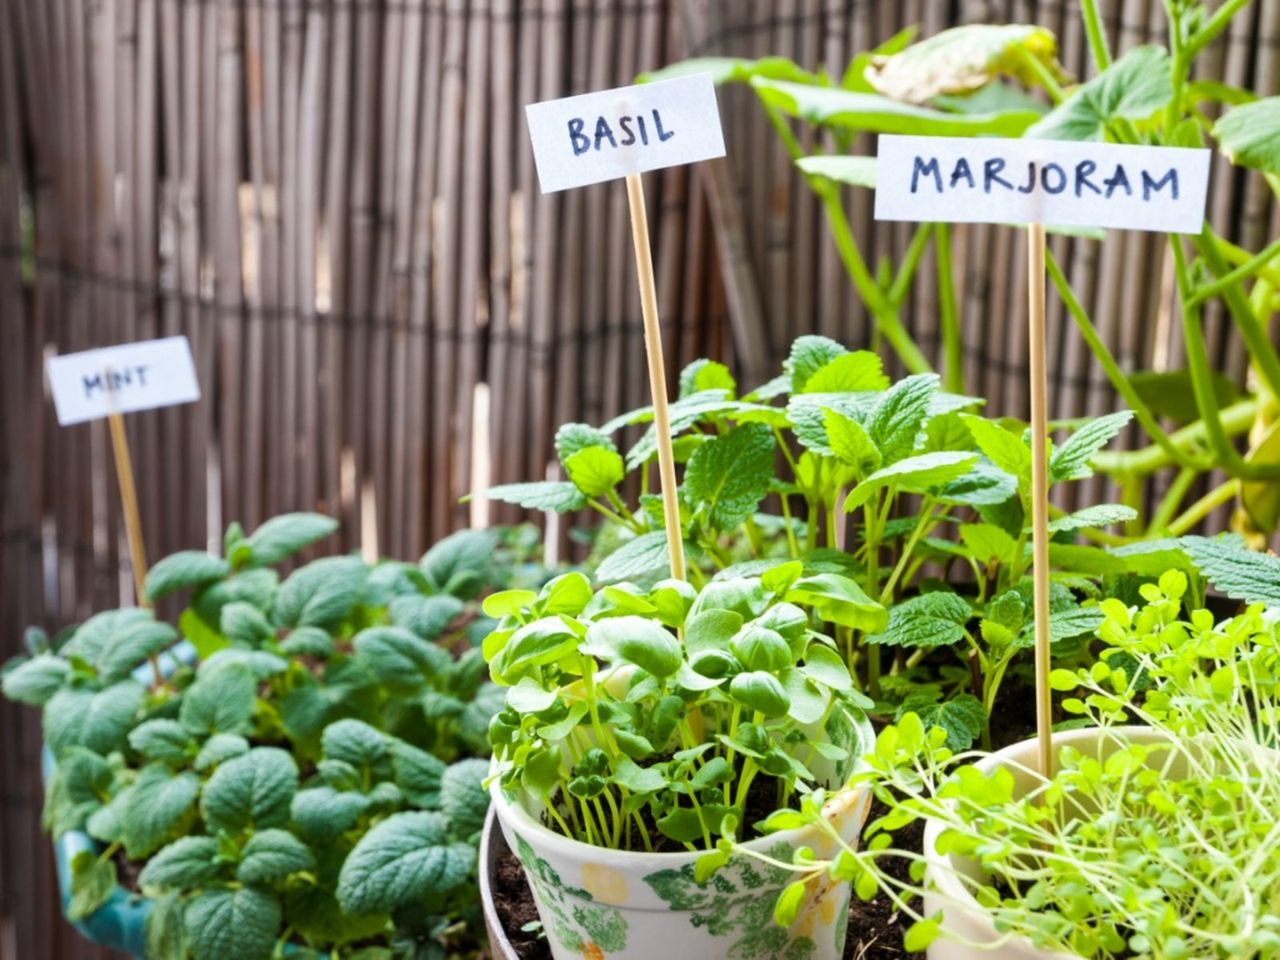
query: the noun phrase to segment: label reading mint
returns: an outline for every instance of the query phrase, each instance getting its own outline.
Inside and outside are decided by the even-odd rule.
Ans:
[[[875,217],[880,220],[938,222],[1044,223],[1051,225],[1104,227],[1178,233],[1198,233],[1203,225],[1211,152],[1206,149],[1172,148],[1071,141],[980,139],[881,135],[877,155]]]
[[[52,357],[47,362],[48,379],[59,423],[64,426],[104,417],[114,413],[124,413],[192,402],[201,398],[189,344],[184,335],[150,341],[144,341]]]
[[[703,73],[650,83],[612,89],[528,105],[526,112],[542,193],[547,193],[607,181],[631,174],[723,156],[725,151],[712,75]]]

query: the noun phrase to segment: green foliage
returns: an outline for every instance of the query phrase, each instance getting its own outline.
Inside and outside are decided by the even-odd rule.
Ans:
[[[1104,139],[1111,125],[1123,120],[1141,124],[1166,106],[1173,96],[1168,53],[1159,46],[1141,46],[1135,48],[1092,79],[1076,88],[1069,97],[1025,132],[1027,136],[1042,139],[1083,141]]]
[[[337,526],[326,517],[300,513],[270,521],[246,537],[235,524],[226,537],[227,558],[189,552],[158,562],[148,582],[155,596],[190,590],[190,603],[179,619],[200,655],[155,684],[147,659],[177,642],[180,633],[142,609],[112,610],[87,620],[56,645],[34,643],[32,656],[5,669],[5,695],[43,708],[46,741],[57,762],[48,785],[44,823],[55,836],[81,829],[106,847],[78,855],[72,865],[71,918],[86,918],[116,892],[116,850],[141,867],[139,885],[154,901],[146,933],[154,954],[175,960],[268,957],[289,939],[307,955],[363,943],[361,956],[413,939],[427,951],[474,951],[479,908],[474,889],[475,846],[488,805],[486,728],[503,695],[485,679],[485,661],[468,634],[481,594],[516,583],[541,581],[546,574],[524,565],[525,548],[515,535],[497,531],[462,531],[435,544],[417,564],[386,562],[369,565],[351,556],[316,560],[281,580],[269,566],[332,534]],[[574,583],[561,578],[556,597],[572,595]],[[403,859],[386,855],[397,843],[410,846]]]

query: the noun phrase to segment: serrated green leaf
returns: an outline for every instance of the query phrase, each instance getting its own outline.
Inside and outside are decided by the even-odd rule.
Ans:
[[[784,361],[783,368],[785,375],[789,376],[791,393],[796,394],[803,392],[809,380],[815,373],[837,357],[847,352],[845,347],[830,338],[817,335],[802,335],[793,341],[788,358]]]
[[[364,629],[354,637],[353,644],[357,659],[383,684],[392,689],[409,692],[420,690],[426,682],[442,676],[452,663],[452,658],[447,651],[421,638],[409,630],[394,626],[378,626]]]
[[[279,748],[259,747],[219,765],[207,783],[200,798],[201,813],[210,832],[225,831],[235,834],[250,829],[257,830],[285,825],[289,820],[290,806],[298,787],[298,770],[293,757]]]
[[[767,495],[772,478],[776,445],[771,428],[765,425],[752,423],[741,425],[700,445],[690,460],[685,473],[683,491],[705,514],[713,528],[724,531],[734,530],[754,513],[761,500]]]
[[[89,817],[99,810],[109,797],[114,777],[113,771],[107,760],[95,753],[82,747],[71,747],[62,754],[47,784],[42,824],[57,839],[67,831],[82,828]]]
[[[1127,522],[1137,518],[1137,513],[1133,508],[1119,504],[1097,504],[1056,519],[1049,523],[1048,528],[1051,533],[1090,528],[1102,527],[1117,523]]]
[[[143,704],[146,691],[142,684],[132,680],[124,680],[97,692],[81,688],[63,687],[45,704],[43,716],[44,739],[57,758],[72,746],[82,746],[96,753],[105,755],[124,746],[126,736]]]
[[[59,651],[64,658],[78,657],[88,662],[97,670],[100,680],[108,684],[126,678],[147,658],[164,650],[178,639],[177,631],[169,624],[156,621],[151,610],[139,608],[126,608],[97,614],[81,625]]]
[[[966,474],[945,484],[937,493],[938,499],[945,503],[970,506],[981,509],[995,507],[1010,501],[1018,492],[1018,480],[982,457],[974,463]]]
[[[1005,428],[997,423],[972,414],[962,414],[961,418],[969,428],[975,442],[984,455],[1000,470],[1014,477],[1020,487],[1030,483],[1031,460],[1030,447],[1022,440],[1021,435]]]
[[[280,563],[304,547],[330,536],[338,530],[338,522],[330,517],[315,513],[298,512],[279,515],[266,521],[244,540],[251,550],[253,564],[261,566],[270,566]]]
[[[263,611],[248,603],[237,601],[225,605],[220,612],[220,628],[223,635],[232,643],[245,647],[256,648],[274,636],[275,632]]]
[[[390,748],[387,737],[380,731],[368,724],[356,719],[343,719],[326,726],[322,736],[322,749],[326,759],[342,760],[363,773],[371,783],[388,778],[392,771]]]
[[[433,544],[421,558],[418,565],[433,590],[463,600],[468,600],[477,597],[491,578],[493,555],[497,542],[494,532],[489,530],[461,530],[447,536]]]
[[[66,681],[70,668],[66,660],[49,653],[42,653],[17,665],[4,674],[1,688],[6,698],[27,704],[40,706],[48,702]]]
[[[1054,450],[1049,463],[1049,482],[1054,483],[1087,478],[1094,475],[1089,460],[1128,424],[1133,416],[1132,412],[1125,410],[1090,419],[1080,427],[1059,447]]]
[[[389,606],[390,620],[395,626],[407,629],[427,641],[435,641],[445,630],[465,609],[463,602],[451,595],[424,596],[414,594],[392,598]]]
[[[583,447],[568,457],[564,464],[565,471],[571,481],[587,498],[601,497],[618,485],[626,475],[622,457],[615,450],[600,446]]]
[[[1202,575],[1215,587],[1230,597],[1250,603],[1261,603],[1271,607],[1280,607],[1280,557],[1251,551],[1232,539],[1190,536],[1181,538],[1181,542]]]
[[[977,460],[977,454],[955,451],[930,452],[900,460],[869,475],[852,490],[844,502],[844,510],[848,513],[867,503],[877,491],[885,488],[908,492],[923,492],[940,486],[965,474]]]
[[[483,827],[489,804],[489,794],[483,784],[489,772],[489,761],[481,758],[469,758],[451,764],[445,769],[441,784],[441,810],[451,821],[453,837],[467,838],[478,833]]]
[[[147,574],[144,583],[144,594],[148,601],[154,601],[184,588],[201,586],[222,579],[231,573],[231,565],[225,560],[203,551],[182,551],[164,558],[154,565]]]
[[[158,718],[144,722],[129,732],[128,740],[131,747],[149,761],[159,761],[171,764],[184,764],[191,759],[195,751],[195,741],[185,726],[173,719]]]
[[[880,357],[873,352],[861,350],[838,354],[830,359],[805,379],[801,393],[832,393],[882,391],[888,388],[890,381],[884,373]]]
[[[1017,544],[1013,537],[1002,529],[991,524],[962,524],[959,529],[960,538],[974,559],[984,566],[991,564],[1008,564],[1014,560],[1017,552]]]
[[[1148,45],[1134,48],[1093,78],[1077,88],[1062,102],[1026,131],[1026,137],[1050,140],[1085,141],[1103,140],[1109,124],[1117,120],[1144,121],[1165,106],[1173,95],[1168,54],[1162,47]]]
[[[823,411],[823,426],[832,454],[838,459],[852,467],[860,477],[873,472],[881,466],[882,458],[871,439],[860,423],[836,411],[828,409]]]
[[[934,374],[916,374],[900,380],[882,394],[866,423],[867,432],[873,444],[879,450],[883,464],[892,464],[910,455],[915,449],[930,413],[932,402],[938,391],[938,377]]]
[[[182,724],[194,733],[204,735],[218,733],[247,734],[253,731],[252,717],[256,695],[256,680],[251,670],[244,664],[232,662],[210,664],[200,671],[195,682],[183,695],[179,711],[179,718]]]
[[[602,583],[638,580],[659,575],[670,567],[665,530],[654,530],[640,535],[626,542],[607,556],[600,564],[596,572],[596,579]]]
[[[564,513],[576,511],[585,507],[586,499],[582,492],[570,481],[541,481],[500,485],[472,494],[473,497],[497,500],[517,505],[526,509]]]
[[[185,908],[185,902],[176,890],[153,899],[152,909],[148,912],[144,924],[147,957],[161,958],[184,957],[188,955],[188,948],[183,920]]]
[[[616,445],[605,432],[583,423],[564,423],[557,429],[554,440],[554,446],[559,460],[564,465],[569,458],[582,450],[593,447],[597,447],[616,452]]]
[[[280,587],[275,599],[272,611],[272,620],[276,625],[288,627],[311,626],[331,627],[347,616],[358,599],[368,568],[360,559],[353,557],[329,557],[317,560],[295,571]]]
[[[391,763],[395,782],[409,803],[421,809],[434,809],[440,805],[441,782],[446,768],[444,762],[436,756],[397,739],[392,739],[390,743]]]
[[[387,912],[430,898],[442,897],[468,881],[475,863],[475,849],[468,844],[449,840],[449,820],[443,814],[431,812],[407,812],[395,814],[373,827],[358,843],[343,865],[338,881],[337,898],[344,910],[359,913]]]
[[[182,826],[194,809],[196,799],[200,792],[200,779],[192,772],[174,773],[167,765],[156,763],[144,767],[131,787],[130,803],[122,821],[122,837],[128,857],[134,860],[142,860],[161,846]]]
[[[300,790],[293,799],[291,810],[293,819],[302,833],[314,842],[332,839],[353,828],[370,803],[362,793],[347,791],[338,791],[326,786]]]
[[[261,609],[267,609],[271,606],[279,581],[278,576],[274,570],[262,568],[243,570],[224,579],[213,582],[199,589],[192,599],[192,607],[204,623],[211,628],[219,627],[222,608],[230,602],[242,601]]]
[[[279,642],[279,648],[282,653],[295,657],[309,657],[327,659],[334,653],[334,640],[325,630],[314,627],[303,627],[289,632],[287,636]]]
[[[683,398],[707,390],[725,390],[730,397],[735,395],[738,385],[729,370],[724,364],[704,358],[693,361],[682,370],[679,379],[679,397]]]
[[[256,831],[243,848],[241,860],[237,868],[236,877],[239,882],[250,885],[273,885],[281,882],[294,873],[313,869],[316,860],[307,846],[290,832],[279,829]]]
[[[217,733],[208,738],[197,754],[193,766],[197,772],[204,772],[225,761],[247,753],[250,748],[249,742],[243,737],[235,734]]]
[[[147,861],[138,878],[140,886],[185,890],[198,889],[219,876],[221,868],[216,859],[220,850],[216,838],[205,836],[184,836],[164,847]]]
[[[887,625],[883,631],[866,637],[867,643],[915,648],[929,648],[963,642],[965,633],[964,626],[973,615],[972,607],[963,598],[947,591],[938,591],[919,595],[899,602],[890,609]]]
[[[185,914],[185,927],[195,960],[264,960],[270,955],[279,931],[282,912],[279,901],[272,895],[251,887],[237,889],[221,888],[206,890],[188,903]]]

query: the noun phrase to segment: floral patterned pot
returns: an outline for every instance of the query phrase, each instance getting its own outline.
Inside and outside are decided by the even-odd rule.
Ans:
[[[928,821],[924,835],[923,852],[927,862],[926,883],[933,891],[925,897],[924,914],[930,915],[939,910],[943,911],[943,933],[928,949],[928,960],[971,960],[980,953],[969,943],[989,944],[1002,939],[989,915],[969,892],[961,877],[980,878],[980,866],[969,858],[936,853],[936,844],[944,828],[938,821]],[[1015,796],[1028,792],[1041,781],[1037,774],[1037,740],[1029,739],[1012,745],[994,753],[974,764],[987,774],[999,766],[1008,768],[1015,778]],[[984,960],[1063,960],[1076,955],[1044,950],[1023,938],[1013,938],[996,947],[980,950]],[[1097,727],[1063,732],[1054,735],[1055,752],[1063,746],[1071,746],[1084,753],[1103,759],[1117,748],[1115,741],[1103,736]],[[1166,740],[1166,735],[1145,726],[1110,727],[1109,733],[1121,735],[1130,742],[1151,743]]]
[[[493,809],[506,842],[523,865],[555,960],[718,960],[839,960],[843,953],[850,891],[848,884],[823,881],[812,885],[790,929],[775,926],[772,915],[777,895],[795,875],[744,856],[735,857],[703,885],[694,880],[694,865],[699,853],[656,853],[615,851],[582,843],[551,831],[495,783],[491,788]],[[868,790],[862,789],[834,793],[823,812],[846,842],[856,842],[871,802]],[[808,845],[820,856],[835,855],[832,838],[810,827],[758,837],[747,846],[788,862],[794,849]],[[875,741],[869,723],[864,720],[853,732],[847,748],[857,758]],[[502,929],[495,917],[486,917],[492,933]],[[486,910],[493,906],[485,889]]]

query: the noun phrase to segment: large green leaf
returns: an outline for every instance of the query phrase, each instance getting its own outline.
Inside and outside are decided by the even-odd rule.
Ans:
[[[3,675],[2,688],[4,696],[12,700],[36,706],[45,704],[63,685],[70,671],[69,663],[62,658],[46,652],[28,660],[22,661]]]
[[[939,451],[906,458],[871,474],[855,487],[844,501],[844,511],[850,512],[863,505],[878,491],[885,488],[908,492],[924,492],[953,480],[965,474],[977,460],[977,454],[958,451]]]
[[[90,663],[97,671],[102,682],[111,683],[129,676],[135,668],[149,657],[162,651],[178,639],[177,631],[170,625],[156,620],[151,610],[140,608],[125,608],[99,613],[83,623],[59,651],[64,658],[77,657]]]
[[[1119,504],[1096,504],[1051,521],[1048,526],[1050,533],[1098,527],[1103,527],[1118,523],[1124,523],[1136,519],[1137,513],[1133,508]]]
[[[469,844],[449,840],[449,819],[442,814],[431,812],[407,812],[395,814],[378,824],[363,837],[344,863],[338,880],[337,897],[344,911],[359,913],[387,912],[414,904],[424,905],[432,900],[436,902],[468,880],[475,863],[475,849]]]
[[[900,721],[903,715],[910,712],[918,716],[926,729],[940,727],[947,732],[946,748],[956,752],[968,749],[980,736],[987,722],[987,712],[978,698],[970,694],[959,694],[943,700],[938,699],[936,692],[918,691],[909,695],[900,706],[894,720]]]
[[[919,595],[900,602],[891,608],[887,625],[883,631],[866,637],[869,643],[915,648],[920,647],[932,647],[955,644],[963,641],[965,636],[964,626],[973,614],[968,602],[954,593],[939,591]]]
[[[1215,587],[1230,597],[1252,603],[1261,603],[1274,608],[1280,608],[1280,558],[1246,549],[1236,538],[1208,538],[1188,535],[1180,541],[1204,577]]]
[[[1280,96],[1273,96],[1236,106],[1226,112],[1214,126],[1212,132],[1220,147],[1233,163],[1270,173],[1280,173]]]
[[[187,690],[182,698],[179,715],[182,724],[194,733],[207,735],[216,733],[247,734],[252,731],[252,717],[256,696],[256,681],[250,668],[244,664],[232,662],[215,663],[206,666],[199,672],[196,682]]]
[[[460,530],[434,543],[421,558],[418,566],[434,591],[465,600],[475,597],[490,579],[496,536],[492,530]]]
[[[600,497],[613,489],[624,477],[625,469],[622,457],[611,447],[597,446],[583,447],[566,458],[564,468],[571,482],[588,498]]]
[[[450,818],[453,835],[459,838],[471,837],[482,829],[489,804],[489,794],[483,784],[489,773],[489,761],[481,758],[468,758],[452,764],[445,770],[441,785],[441,811]]]
[[[1028,137],[1052,140],[1091,141],[1104,139],[1108,124],[1117,119],[1139,122],[1147,119],[1166,105],[1172,96],[1169,56],[1163,48],[1155,46],[1140,46],[1130,51],[1098,75],[1074,90],[1069,97],[1026,131]]]
[[[330,557],[315,561],[295,571],[281,586],[275,598],[272,619],[277,625],[290,627],[334,625],[346,617],[359,598],[361,588],[368,573],[368,567],[357,557]]]
[[[603,583],[643,579],[659,575],[668,568],[669,558],[665,531],[657,530],[645,533],[625,543],[606,557],[596,570],[596,579]]]
[[[726,434],[710,439],[699,446],[689,461],[684,478],[683,491],[697,510],[703,513],[714,529],[731,532],[754,513],[761,500],[768,494],[772,480],[776,445],[772,430],[764,424],[748,423],[734,428]]]
[[[139,877],[139,886],[148,887],[173,888],[184,890],[199,888],[219,875],[221,866],[217,859],[218,853],[218,842],[216,838],[205,836],[186,836],[178,839],[161,850],[148,860]]]
[[[261,566],[269,566],[279,563],[304,547],[332,535],[338,528],[338,521],[322,514],[300,512],[280,515],[269,519],[256,529],[245,541],[251,549],[253,564]]]
[[[809,175],[822,177],[837,183],[871,189],[876,188],[876,158],[864,156],[818,155],[798,159],[795,164],[801,171]]]
[[[144,768],[130,789],[130,801],[123,820],[123,839],[128,856],[135,861],[143,859],[159,848],[178,829],[193,810],[200,788],[200,779],[192,772],[175,773],[165,764],[155,763]]]
[[[251,885],[268,885],[282,882],[293,873],[312,869],[315,864],[315,859],[308,847],[290,832],[280,829],[268,829],[254,833],[243,849],[241,861],[238,866],[236,876],[239,882]]]
[[[147,574],[144,584],[144,594],[150,602],[183,588],[203,585],[223,578],[231,572],[231,565],[225,560],[202,551],[182,551],[166,557],[154,565]]]
[[[1033,111],[1006,111],[989,114],[968,114],[952,113],[901,103],[878,94],[852,92],[839,89],[804,85],[755,77],[750,82],[766,104],[787,114],[818,124],[879,133],[931,136],[985,136],[1018,137],[1040,116]]]
[[[206,890],[188,904],[185,915],[186,930],[195,960],[263,960],[270,955],[278,933],[281,919],[281,905],[274,896],[252,887],[244,887],[237,889],[219,888]]]
[[[43,719],[45,740],[57,758],[71,746],[83,746],[96,753],[104,755],[123,747],[127,733],[143,703],[147,690],[135,680],[124,680],[97,692],[88,689],[63,687],[45,705]]]
[[[1132,412],[1125,410],[1090,419],[1080,427],[1059,447],[1053,451],[1049,466],[1049,482],[1053,483],[1086,478],[1094,474],[1090,464],[1091,458],[1127,425],[1132,418]]]
[[[277,748],[258,747],[219,766],[207,783],[201,796],[200,805],[207,826],[211,832],[226,830],[231,833],[283,826],[289,821],[291,803],[298,787],[298,769],[291,755]]]
[[[837,574],[819,574],[799,579],[787,592],[785,599],[789,602],[809,607],[823,620],[866,632],[874,632],[884,628],[888,615],[884,607],[866,595],[856,582]]]

